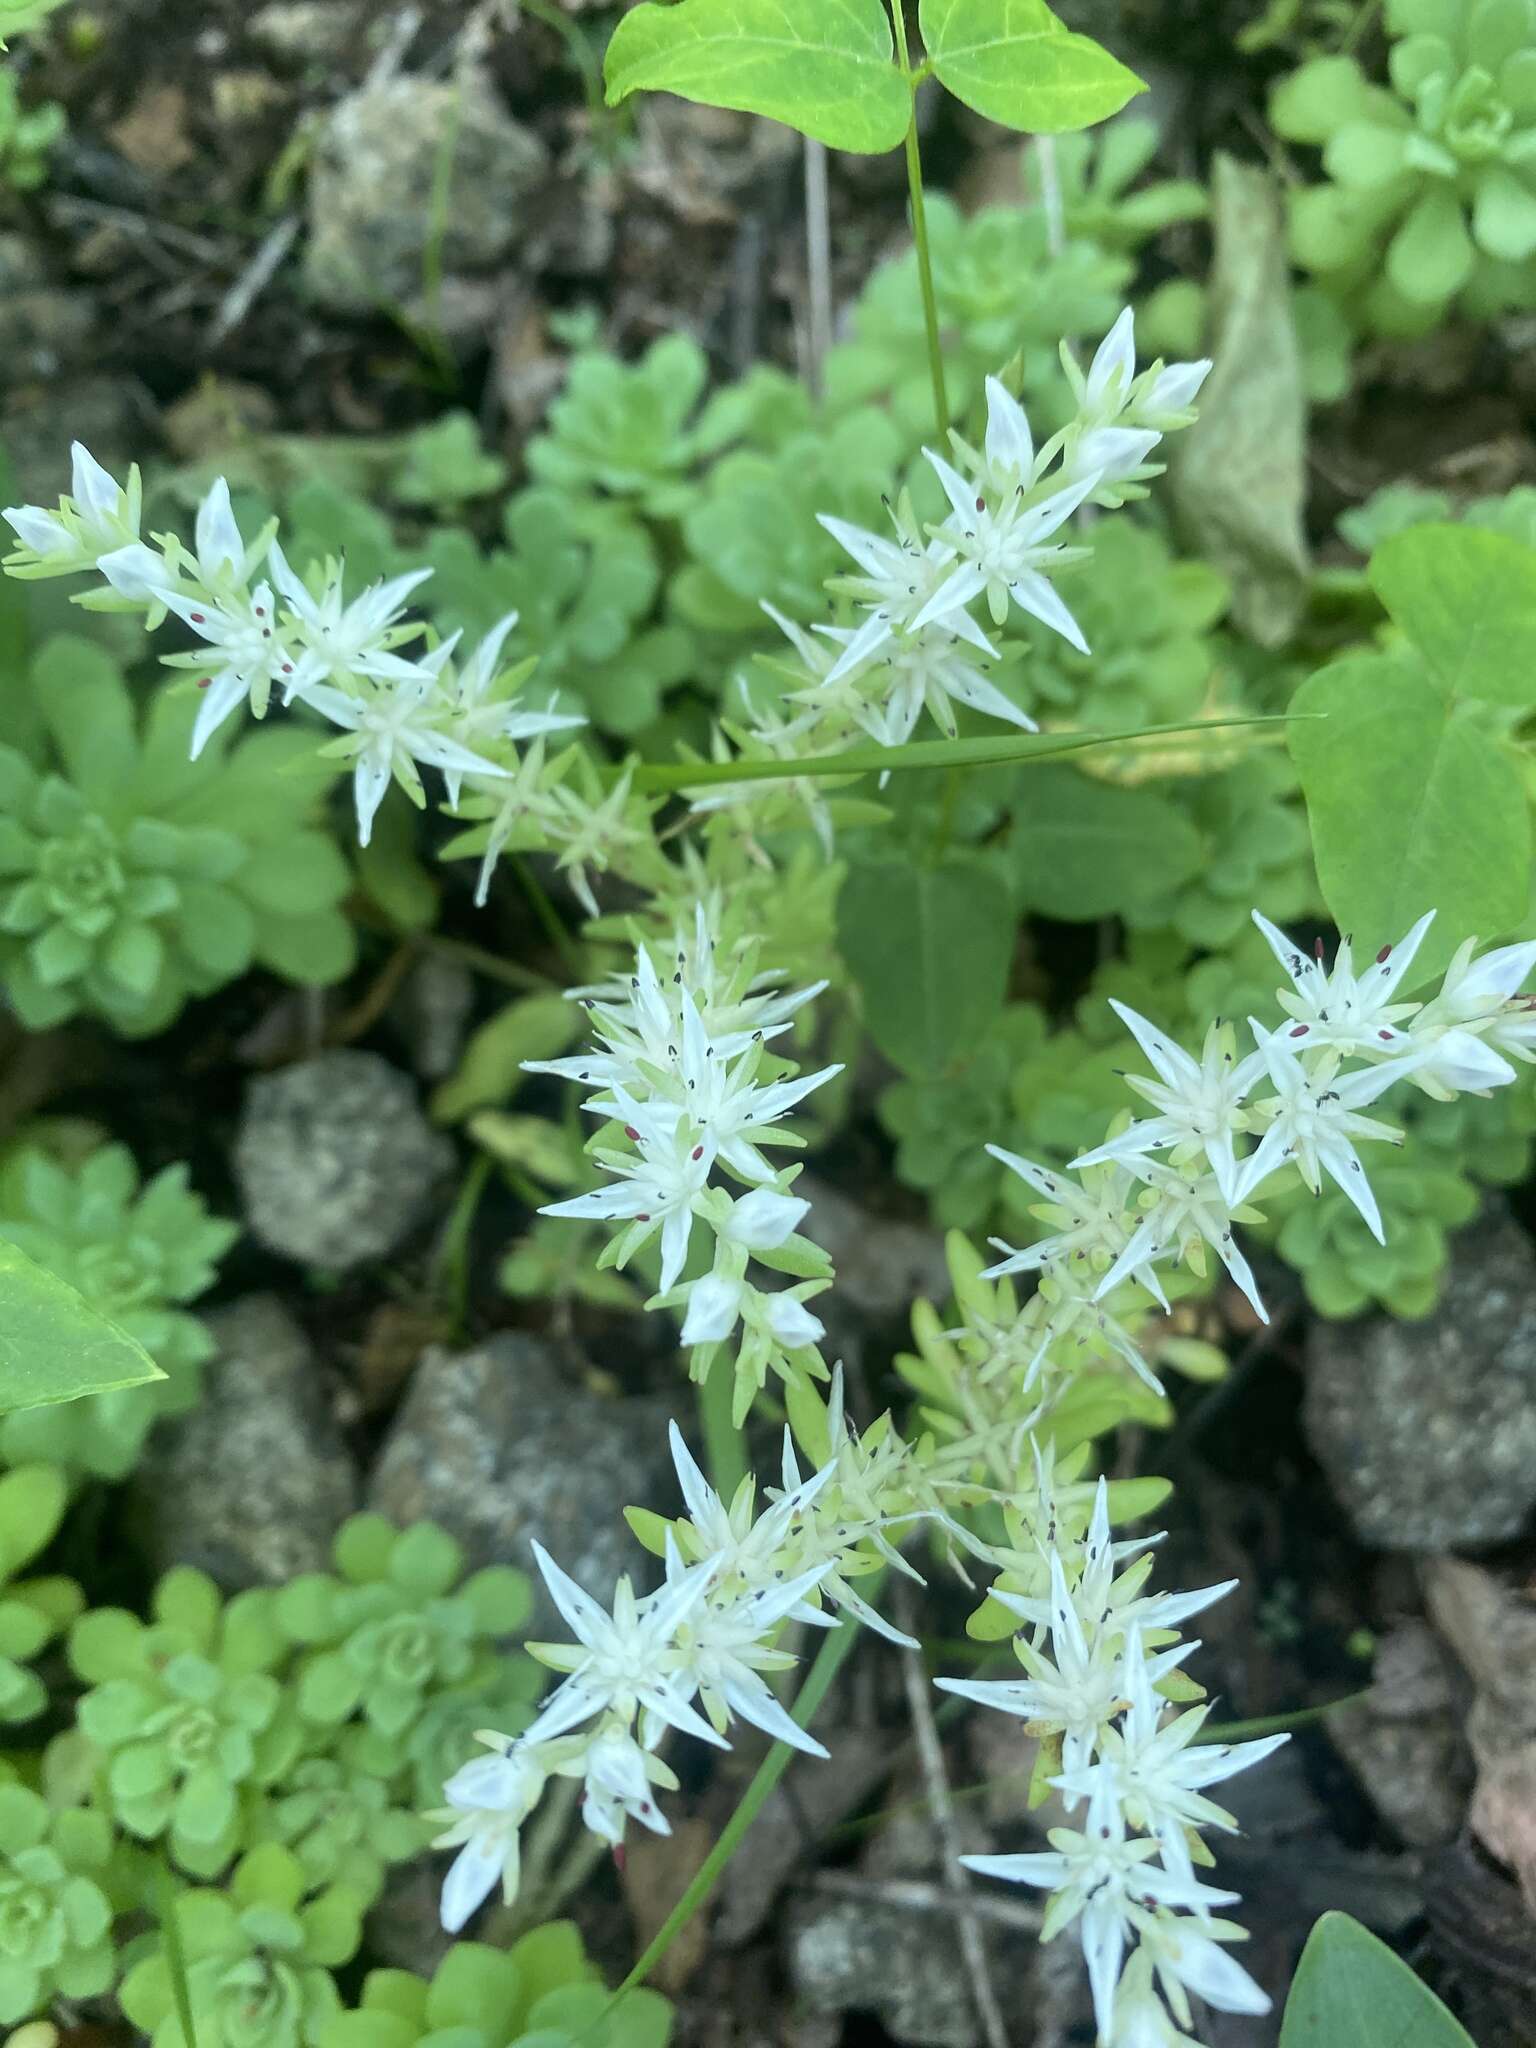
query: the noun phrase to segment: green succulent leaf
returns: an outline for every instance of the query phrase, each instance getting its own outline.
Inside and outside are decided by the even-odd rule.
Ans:
[[[920,23],[929,62],[941,83],[959,99],[985,117],[1026,133],[1053,134],[1086,128],[1113,115],[1146,85],[1092,38],[1069,31],[1041,0],[921,0]]]
[[[890,23],[882,0],[687,0],[665,7],[648,0],[623,17],[609,42],[605,62],[607,101],[612,106],[639,90],[672,92],[700,103],[767,115],[833,147],[857,153],[882,153],[899,145],[911,119],[910,93],[894,63]]]

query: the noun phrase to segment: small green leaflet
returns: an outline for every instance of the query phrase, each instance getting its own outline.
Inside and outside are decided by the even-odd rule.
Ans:
[[[883,153],[900,145],[911,121],[911,93],[894,61],[891,29],[883,0],[679,0],[671,6],[647,0],[621,19],[608,45],[605,63],[607,101],[612,106],[639,90],[668,91],[703,104],[760,114],[784,123],[833,148],[858,153]]]
[[[839,947],[863,999],[865,1024],[876,1045],[905,1072],[919,1078],[938,1075],[975,1048],[1003,1005],[1016,924],[1006,889],[994,873],[977,861],[958,858],[924,869],[894,858],[851,867],[838,902]]]
[[[1279,2048],[1475,2048],[1471,2038],[1445,2006],[1386,1945],[1346,1914],[1333,1910],[1319,1918],[1306,1944],[1287,2000]]]
[[[1491,941],[1514,928],[1526,914],[1532,848],[1530,811],[1518,769],[1503,743],[1447,698],[1418,657],[1406,652],[1347,657],[1307,679],[1292,701],[1297,716],[1289,728],[1289,748],[1300,773],[1312,828],[1317,871],[1327,906],[1341,931],[1353,935],[1357,956],[1398,940],[1429,904],[1437,916],[1415,963],[1415,980],[1427,979],[1443,968],[1457,944],[1469,936]]]
[[[136,1386],[166,1377],[137,1342],[91,1308],[75,1290],[9,1244],[0,1242],[0,1413]]]
[[[1068,30],[1041,0],[921,0],[920,23],[929,63],[944,87],[984,117],[1029,134],[1053,134],[1082,129],[1108,118],[1145,87],[1143,81],[1089,37]]]
[[[1465,525],[1432,524],[1395,535],[1375,551],[1369,566],[1370,581],[1387,610],[1446,687],[1462,695],[1500,704],[1527,705],[1536,702],[1536,550],[1501,533]]]

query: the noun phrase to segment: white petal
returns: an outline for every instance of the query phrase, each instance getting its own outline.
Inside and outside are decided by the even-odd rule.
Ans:
[[[1025,568],[1009,586],[1010,594],[1019,606],[1063,637],[1081,653],[1088,654],[1089,647],[1072,613],[1046,578],[1037,571]]]
[[[1127,305],[1095,352],[1086,381],[1086,396],[1089,407],[1095,411],[1108,399],[1122,402],[1135,375],[1135,346],[1133,309]]]
[[[743,1283],[727,1280],[711,1272],[692,1284],[680,1341],[685,1347],[721,1341],[729,1335],[739,1317]]]
[[[229,668],[211,679],[203,693],[190,738],[190,759],[197,759],[212,735],[248,696],[248,686],[245,679]]]
[[[224,567],[237,568],[244,559],[244,544],[231,509],[228,482],[222,477],[218,477],[198,507],[195,525],[195,544],[199,567],[205,578],[211,579]]]
[[[97,521],[116,518],[122,493],[117,483],[80,442],[72,443],[72,495],[80,509]]]
[[[442,1888],[440,1916],[443,1927],[449,1934],[457,1934],[484,1902],[501,1878],[504,1860],[501,1846],[477,1835],[464,1844],[448,1870]]]
[[[1016,481],[1028,484],[1033,476],[1034,445],[1026,414],[1020,402],[1012,397],[997,378],[989,376],[985,385],[988,407],[985,450],[989,466]]]
[[[22,544],[42,556],[63,552],[73,552],[75,543],[68,530],[55,515],[36,506],[17,506],[5,509],[2,515],[11,526]]]

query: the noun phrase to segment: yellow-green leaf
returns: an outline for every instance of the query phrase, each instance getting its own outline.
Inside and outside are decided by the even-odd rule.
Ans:
[[[607,101],[614,105],[636,91],[667,91],[703,104],[766,115],[834,148],[857,153],[884,153],[901,143],[911,118],[910,90],[895,65],[890,25],[883,0],[681,0],[670,6],[647,0],[621,19],[608,45],[605,66]]]
[[[920,23],[928,58],[937,77],[950,92],[989,119],[1026,133],[1053,134],[1082,129],[1108,118],[1145,87],[1143,81],[1091,38],[1068,30],[1041,0],[921,0]]]

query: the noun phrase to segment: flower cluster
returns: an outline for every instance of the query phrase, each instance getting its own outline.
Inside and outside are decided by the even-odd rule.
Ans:
[[[673,1423],[670,1444],[688,1516],[675,1524],[637,1512],[635,1525],[661,1549],[664,1583],[643,1597],[622,1577],[608,1612],[535,1545],[540,1571],[574,1641],[529,1645],[534,1655],[563,1676],[520,1738],[485,1730],[478,1738],[490,1751],[448,1779],[439,1845],[457,1849],[442,1892],[443,1925],[456,1933],[499,1883],[510,1901],[519,1885],[519,1832],[552,1775],[581,1780],[584,1824],[602,1839],[619,1847],[630,1819],[661,1835],[671,1831],[656,1795],[679,1782],[658,1751],[672,1730],[723,1748],[731,1724],[739,1719],[810,1755],[827,1753],[782,1707],[765,1675],[792,1668],[795,1659],[775,1641],[787,1621],[835,1627],[839,1611],[912,1648],[858,1593],[851,1581],[892,1561],[907,1568],[884,1531],[924,1512],[908,1502],[900,1477],[909,1456],[894,1434],[878,1427],[861,1440],[844,1423],[840,1383],[834,1384],[828,1461],[802,1477],[786,1430],[783,1485],[760,1514],[750,1477],[728,1505],[710,1488]]]
[[[192,549],[171,532],[141,539],[142,493],[136,469],[122,487],[77,442],[73,448],[72,492],[54,510],[20,505],[3,513],[22,545],[5,561],[8,572],[29,579],[94,571],[104,585],[83,599],[91,608],[142,611],[150,628],[174,614],[200,643],[193,651],[166,657],[168,665],[193,672],[204,696],[190,736],[193,759],[242,703],[261,719],[276,692],[284,704],[303,703],[342,732],[328,750],[351,763],[360,840],[367,844],[376,810],[393,780],[419,805],[425,801],[419,769],[430,765],[443,775],[450,805],[456,805],[465,780],[494,785],[514,778],[520,766],[515,743],[582,724],[576,716],[522,706],[514,693],[530,672],[502,662],[502,650],[518,616],[508,613],[469,654],[459,651],[459,634],[404,654],[424,629],[405,618],[408,601],[431,571],[422,570],[375,584],[348,598],[341,564],[331,560],[305,580],[289,566],[272,521],[249,543],[235,521],[226,480],[216,480],[199,506]]]
[[[1077,1180],[994,1147],[989,1149],[1045,1200],[1032,1212],[1048,1229],[1022,1251],[996,1240],[1004,1258],[991,1273],[1039,1272],[1042,1292],[1079,1304],[1133,1369],[1147,1370],[1111,1313],[1114,1290],[1133,1280],[1166,1305],[1156,1266],[1170,1260],[1201,1274],[1212,1250],[1261,1318],[1268,1320],[1250,1269],[1233,1236],[1233,1223],[1259,1220],[1250,1205],[1283,1172],[1293,1172],[1314,1196],[1330,1178],[1348,1198],[1378,1241],[1384,1241],[1381,1216],[1356,1142],[1403,1143],[1402,1130],[1364,1112],[1400,1080],[1443,1102],[1465,1092],[1484,1094],[1515,1079],[1510,1059],[1536,1060],[1536,997],[1518,992],[1536,965],[1536,941],[1509,945],[1476,958],[1474,941],[1457,949],[1436,995],[1424,1003],[1399,999],[1434,914],[1425,913],[1398,944],[1386,946],[1357,972],[1348,938],[1327,967],[1320,946],[1309,956],[1258,912],[1253,914],[1292,985],[1278,997],[1284,1017],[1273,1026],[1249,1019],[1255,1049],[1242,1057],[1230,1023],[1213,1023],[1197,1059],[1127,1005],[1113,1003],[1154,1073],[1129,1082],[1154,1113],[1131,1121],[1073,1162]]]
[[[739,1332],[736,1365],[738,1422],[772,1370],[787,1380],[826,1376],[817,1346],[825,1331],[806,1303],[830,1283],[830,1266],[819,1249],[795,1233],[810,1204],[792,1193],[794,1170],[773,1166],[763,1148],[795,1146],[802,1141],[776,1125],[797,1103],[842,1070],[834,1065],[805,1076],[768,1050],[821,985],[790,993],[775,988],[772,974],[757,974],[751,952],[722,959],[702,904],[689,931],[680,931],[667,973],[641,944],[628,982],[577,991],[594,1025],[598,1044],[585,1054],[528,1065],[595,1089],[586,1107],[607,1120],[591,1145],[594,1158],[611,1178],[599,1189],[547,1206],[545,1214],[620,1224],[601,1261],[621,1268],[653,1238],[660,1240],[659,1288],[649,1305],[679,1309],[696,1379],[706,1377],[721,1345]],[[683,1280],[696,1219],[714,1235],[710,1272]],[[766,1291],[747,1276],[752,1258],[795,1279],[789,1287]],[[738,1194],[711,1181],[717,1166],[747,1191]]]
[[[1023,1625],[1013,1645],[1024,1676],[1000,1681],[940,1678],[943,1689],[1020,1719],[1041,1740],[1047,1778],[1082,1824],[1051,1829],[1049,1851],[964,1857],[974,1871],[1050,1891],[1043,1940],[1075,1924],[1086,1956],[1100,2041],[1108,2048],[1135,2048],[1182,2039],[1191,2022],[1190,1992],[1222,2010],[1262,2014],[1269,1999],[1224,1945],[1243,1938],[1243,1929],[1211,1914],[1237,1898],[1196,1878],[1192,1850],[1201,1829],[1235,1830],[1233,1817],[1205,1795],[1208,1788],[1271,1754],[1285,1735],[1229,1745],[1196,1742],[1209,1710],[1201,1705],[1167,1718],[1163,1688],[1178,1684],[1180,1663],[1195,1646],[1178,1640],[1177,1626],[1226,1593],[1234,1582],[1181,1594],[1147,1593],[1152,1537],[1117,1543],[1111,1537],[1107,1484],[1099,1479],[1085,1530],[1051,1501],[1046,1513],[1056,1538],[1045,1556],[1049,1583],[1038,1598],[993,1591]],[[1051,1475],[1041,1469],[1041,1500],[1051,1496]]]
[[[1126,309],[1098,348],[1085,375],[1062,349],[1078,408],[1068,425],[1037,447],[1024,409],[996,376],[986,379],[987,428],[980,451],[951,434],[953,461],[931,449],[924,451],[949,507],[939,523],[920,523],[908,493],[891,507],[894,539],[824,514],[820,522],[857,565],[828,586],[865,614],[857,626],[822,626],[825,647],[765,605],[799,656],[808,681],[790,700],[807,708],[786,730],[802,753],[827,752],[857,728],[887,747],[906,742],[925,706],[946,735],[955,736],[955,706],[964,706],[1033,730],[1033,721],[984,673],[999,651],[969,608],[984,596],[993,630],[1006,625],[1012,607],[1037,619],[1086,654],[1082,631],[1050,581],[1053,573],[1086,555],[1053,537],[1085,502],[1112,509],[1143,493],[1146,479],[1158,473],[1149,459],[1164,433],[1188,425],[1210,363],[1156,364],[1137,375],[1132,312]],[[750,733],[756,751],[784,751],[786,733],[763,723]]]

